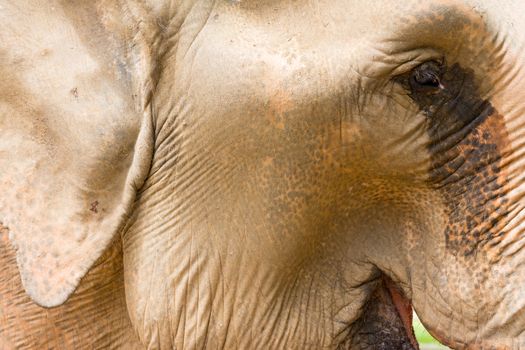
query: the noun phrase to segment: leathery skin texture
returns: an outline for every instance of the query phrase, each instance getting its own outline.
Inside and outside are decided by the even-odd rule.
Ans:
[[[60,349],[64,348],[79,349],[139,349],[143,348],[133,330],[127,314],[124,292],[121,245],[117,242],[113,243],[86,276],[83,282],[70,302],[53,309],[42,308],[33,302],[24,291],[19,279],[19,274],[16,267],[15,252],[9,244],[7,231],[3,226],[0,230],[0,245],[2,253],[0,260],[0,320],[2,327],[0,331],[0,349]]]
[[[413,308],[434,337],[454,349],[525,349],[525,241],[523,220],[525,108],[525,4],[519,1],[492,2],[477,0],[388,1],[322,0],[102,0],[88,1],[0,0],[0,335],[0,349],[418,349],[410,323]]]

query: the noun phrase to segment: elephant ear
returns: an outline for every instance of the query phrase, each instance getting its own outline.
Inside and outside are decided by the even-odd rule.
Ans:
[[[142,116],[132,99],[125,65],[118,60],[118,50],[109,48],[105,39],[95,30],[91,33],[83,33],[74,25],[44,6],[42,10],[23,11],[16,5],[6,5],[0,15],[3,25],[0,42],[0,222],[9,229],[11,242],[17,251],[17,261],[24,288],[34,301],[43,306],[50,307],[62,304],[75,289],[81,279],[101,255],[123,223],[133,202],[136,187],[141,185],[135,164],[138,157],[135,151]],[[82,36],[94,35],[91,41],[82,40]]]

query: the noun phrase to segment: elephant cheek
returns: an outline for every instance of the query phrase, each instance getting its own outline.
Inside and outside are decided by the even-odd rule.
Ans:
[[[495,111],[491,109],[483,122],[446,155],[452,160],[443,165],[441,159],[434,159],[435,168],[431,173],[432,179],[445,204],[448,223],[445,229],[446,247],[451,251],[466,256],[472,255],[479,251],[498,244],[506,233],[501,228],[503,221],[509,214],[508,183],[508,176],[502,166],[502,155],[508,151],[508,136],[502,116]]]
[[[429,126],[428,133],[431,140],[428,147],[431,160],[429,172],[429,186],[439,197],[444,209],[442,216],[443,225],[433,231],[432,238],[445,244],[428,252],[432,257],[415,254],[426,264],[427,270],[413,279],[418,279],[418,284],[424,286],[426,296],[415,293],[414,302],[422,320],[439,340],[454,347],[469,344],[469,349],[483,348],[478,346],[493,338],[500,332],[507,336],[508,330],[503,324],[509,315],[494,314],[494,310],[501,310],[503,305],[508,305],[510,297],[502,289],[513,290],[501,284],[500,271],[507,271],[511,261],[502,259],[506,244],[512,234],[509,223],[517,206],[510,194],[513,188],[510,180],[513,176],[507,165],[513,151],[505,119],[489,100],[481,98],[471,72],[458,68],[457,75],[463,77],[460,93],[453,100],[441,103],[434,113],[427,113]],[[506,349],[505,340],[492,343],[489,348]],[[455,314],[461,309],[460,317],[450,316]],[[432,300],[430,306],[425,298]]]

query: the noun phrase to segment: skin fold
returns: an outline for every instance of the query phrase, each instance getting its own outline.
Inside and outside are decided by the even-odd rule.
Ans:
[[[525,349],[525,263],[523,212],[525,45],[525,5],[518,1],[433,0],[429,1],[354,1],[192,0],[0,1],[0,175],[0,348],[4,349],[201,349],[417,349],[410,323],[412,307],[435,338],[455,349]]]

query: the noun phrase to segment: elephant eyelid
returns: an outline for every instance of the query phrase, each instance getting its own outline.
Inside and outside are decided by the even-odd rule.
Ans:
[[[446,59],[444,54],[435,50],[430,50],[429,48],[428,52],[423,53],[419,52],[410,52],[410,54],[403,55],[406,57],[399,58],[395,57],[396,54],[388,61],[389,65],[395,65],[395,67],[390,66],[386,75],[390,75],[391,79],[394,80],[398,79],[398,78],[408,74],[415,69],[420,66],[430,62],[434,62],[442,67],[446,66]]]

